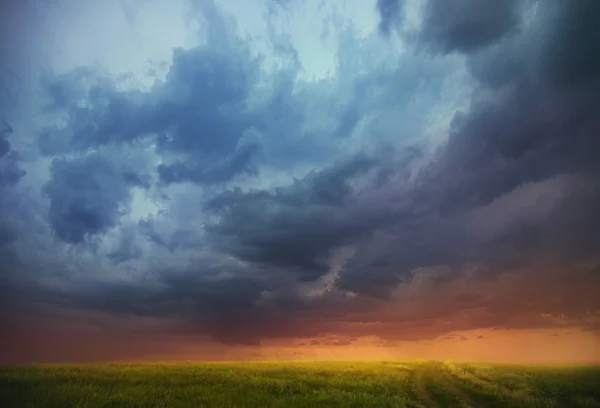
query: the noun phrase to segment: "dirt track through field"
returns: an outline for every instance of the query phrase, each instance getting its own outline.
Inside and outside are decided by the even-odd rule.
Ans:
[[[415,376],[415,390],[417,398],[424,403],[424,406],[430,408],[441,408],[439,404],[435,400],[434,395],[430,392],[429,388],[430,384],[430,378],[425,370],[419,370]]]
[[[427,363],[413,373],[414,377],[414,389],[415,397],[422,403],[423,407],[434,408],[458,407],[463,408],[490,407],[501,407],[500,402],[489,396],[484,396],[480,395],[474,386],[457,377],[444,363]]]

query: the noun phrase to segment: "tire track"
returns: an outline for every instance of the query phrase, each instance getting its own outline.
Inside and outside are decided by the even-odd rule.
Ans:
[[[479,389],[475,383],[468,379],[461,378],[454,372],[450,368],[446,363],[439,369],[443,371],[447,379],[446,383],[450,391],[458,396],[463,401],[468,404],[463,406],[494,408],[506,407],[506,402],[491,394],[487,393],[483,389]]]
[[[415,368],[412,374],[412,378],[411,397],[414,398],[419,405],[425,408],[497,408],[506,406],[506,401],[499,400],[497,396],[487,394],[483,391],[475,389],[469,383],[458,377],[444,363],[432,362],[422,364]]]
[[[442,408],[436,401],[432,393],[428,389],[427,383],[431,383],[429,370],[425,367],[418,367],[415,377],[415,390],[416,396],[419,400],[425,404],[424,406],[428,408]]]
[[[461,408],[467,408],[480,407],[464,389],[460,383],[457,383],[452,375],[447,369],[443,363],[432,362],[422,367],[416,379],[416,383],[417,393],[420,399],[424,402],[426,407],[441,407],[448,408],[452,407]]]
[[[445,371],[440,379],[440,383],[453,397],[457,405],[457,406],[465,408],[477,407],[480,405],[476,405],[472,399],[455,380],[456,379],[452,378],[450,373],[446,374]]]

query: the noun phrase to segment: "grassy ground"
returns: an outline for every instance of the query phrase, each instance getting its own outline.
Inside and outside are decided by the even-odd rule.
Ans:
[[[549,367],[423,362],[359,362],[355,363],[290,362],[282,363],[136,364],[86,365],[56,365],[0,368],[0,406],[9,408],[32,407],[170,407],[261,407],[511,407],[600,407],[600,367]]]

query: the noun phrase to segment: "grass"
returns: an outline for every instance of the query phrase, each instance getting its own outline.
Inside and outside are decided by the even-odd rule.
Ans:
[[[76,407],[80,408],[139,407],[258,407],[441,407],[600,407],[600,366],[539,367],[533,366],[423,362],[266,362],[257,363],[102,364],[98,365],[44,365],[0,368],[0,406],[9,408]]]

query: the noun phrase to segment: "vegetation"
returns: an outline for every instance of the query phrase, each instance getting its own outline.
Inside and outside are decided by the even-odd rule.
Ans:
[[[600,366],[539,367],[530,366],[424,362],[266,362],[262,363],[219,363],[51,365],[0,368],[0,406],[13,408],[28,407],[170,407],[261,407],[520,407],[600,407]]]

